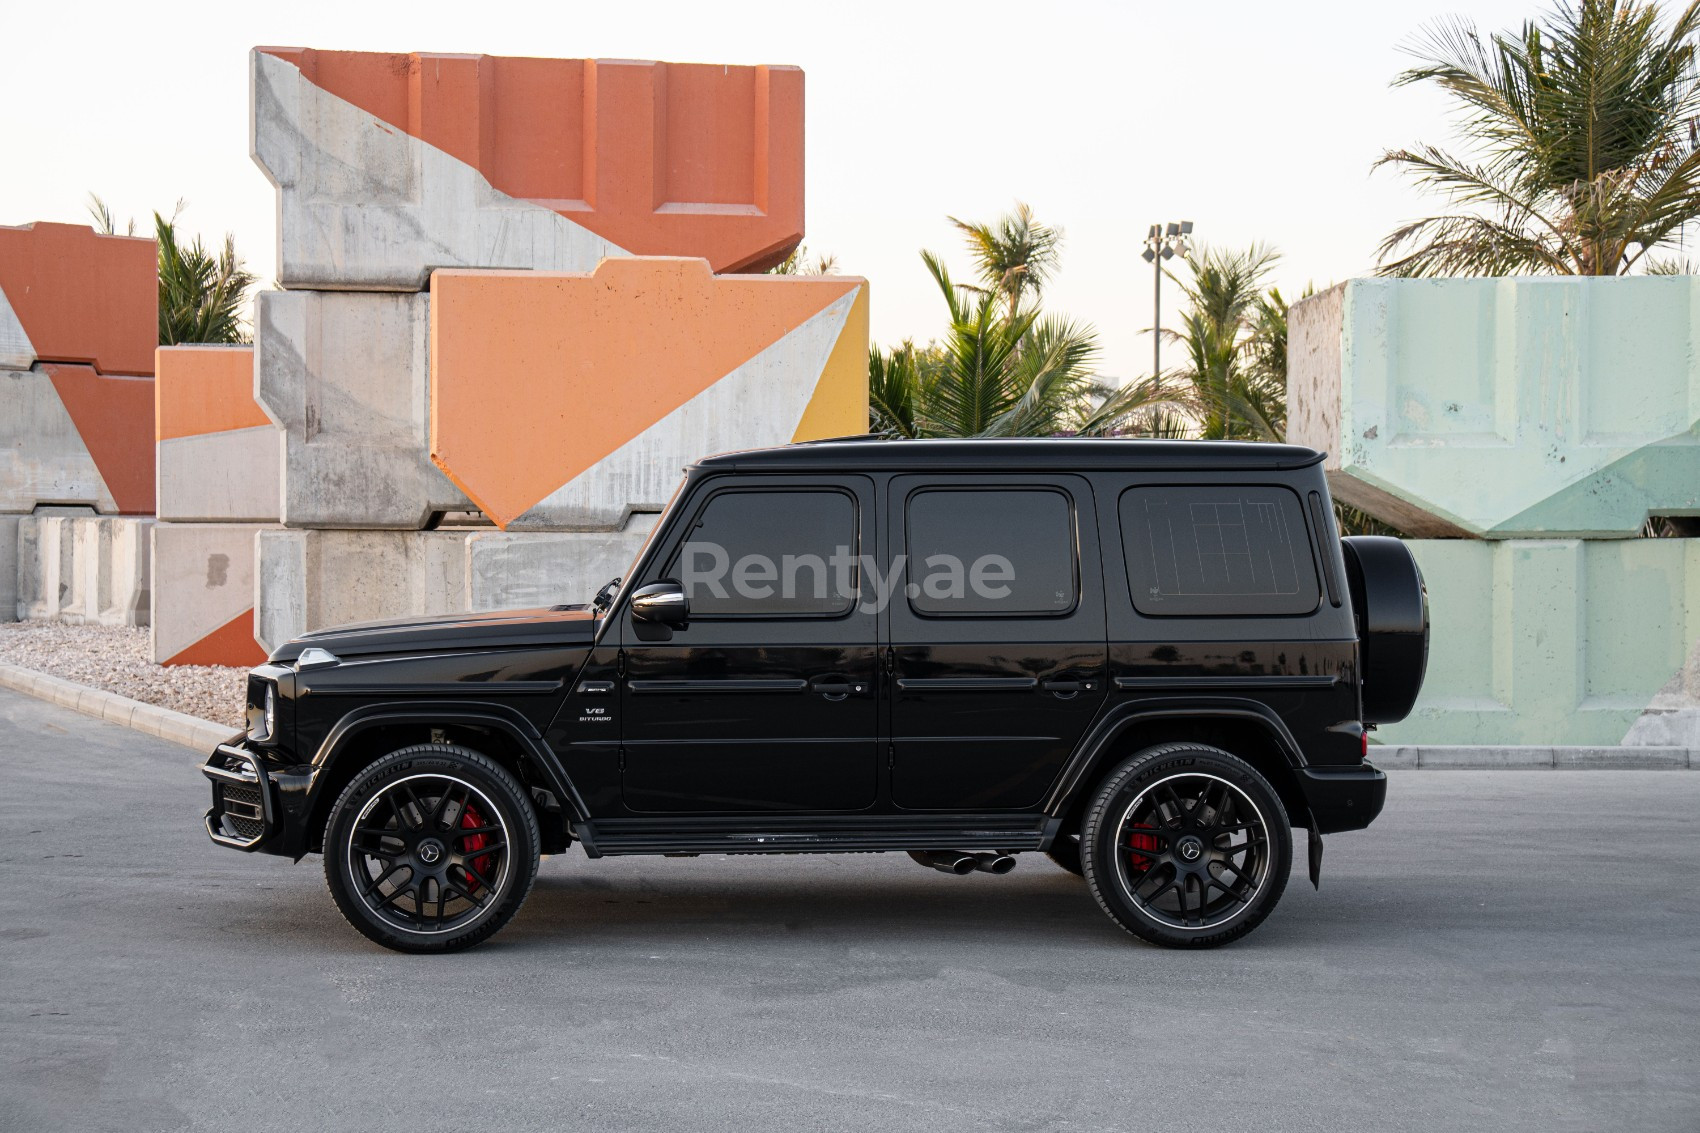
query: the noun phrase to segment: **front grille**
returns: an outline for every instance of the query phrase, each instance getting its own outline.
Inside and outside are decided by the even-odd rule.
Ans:
[[[226,825],[234,836],[247,840],[258,838],[264,833],[263,812],[258,785],[217,784],[217,804]]]
[[[271,811],[270,784],[255,756],[243,748],[222,744],[201,770],[212,786],[212,806],[206,814],[206,829],[215,842],[243,850],[253,850],[264,840],[268,832],[268,818]]]

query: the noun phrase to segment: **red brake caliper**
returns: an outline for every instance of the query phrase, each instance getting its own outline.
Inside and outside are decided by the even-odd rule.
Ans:
[[[1139,824],[1132,827],[1135,832],[1130,835],[1129,846],[1136,853],[1130,854],[1130,867],[1141,873],[1148,871],[1155,862],[1157,853],[1162,845],[1156,835],[1140,833],[1137,831],[1155,829],[1148,825]]]
[[[463,837],[463,853],[469,856],[468,865],[480,875],[487,878],[491,855],[474,858],[469,857],[485,847],[489,839],[488,834],[481,833]],[[468,829],[485,825],[480,814],[469,804],[463,810],[460,827]],[[475,877],[468,877],[475,887],[479,885]]]

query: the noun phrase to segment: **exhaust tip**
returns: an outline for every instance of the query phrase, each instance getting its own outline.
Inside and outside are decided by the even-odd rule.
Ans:
[[[968,853],[957,851],[910,851],[911,858],[921,865],[957,876],[964,876],[980,868],[976,857]]]
[[[1014,856],[1005,854],[984,853],[974,855],[974,868],[986,872],[996,875],[1005,875],[1011,872],[1016,866],[1016,860]]]

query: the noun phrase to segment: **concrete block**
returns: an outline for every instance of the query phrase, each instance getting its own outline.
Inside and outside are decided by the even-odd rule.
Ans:
[[[254,349],[248,346],[176,346],[157,349],[155,387],[157,518],[171,522],[277,522],[280,514],[279,476],[282,435],[254,397]]]
[[[16,621],[18,614],[19,548],[19,532],[22,516],[0,514],[0,622]]]
[[[1416,536],[1627,537],[1637,534],[1649,514],[1700,514],[1700,278],[1666,277],[1353,280],[1294,305],[1289,317],[1289,441],[1326,450],[1334,495]]]
[[[107,514],[118,511],[118,505],[46,369],[30,370],[0,370],[0,512],[27,513],[43,506],[84,505]]]
[[[1700,539],[1574,540],[1417,540],[1410,543],[1428,587],[1432,628],[1427,680],[1410,718],[1378,729],[1377,737],[1388,744],[1431,745],[1514,746],[1603,746],[1620,744],[1667,689],[1678,688],[1700,640]]]
[[[157,249],[153,239],[101,235],[86,226],[40,222],[20,227],[0,226],[0,368],[28,369],[38,361],[88,364],[106,375],[151,375],[154,351],[158,338]]]
[[[257,637],[269,650],[303,633],[332,626],[391,618],[524,608],[588,601],[602,584],[625,573],[658,518],[655,514],[635,514],[621,532],[504,533],[495,531],[365,532],[322,530],[261,530],[258,536]]]
[[[605,261],[591,274],[437,271],[431,289],[431,458],[504,530],[618,529],[631,511],[660,509],[675,490],[685,464],[716,452],[864,432],[867,419],[867,297],[865,280],[846,277],[716,277],[702,259],[637,258]]]
[[[660,516],[640,513],[632,515],[624,530],[613,532],[522,533],[477,533],[467,536],[470,605],[473,611],[544,607],[556,604],[588,602],[605,582],[625,575]]]
[[[468,609],[465,532],[405,532],[391,531],[269,530],[258,533],[256,638],[269,651],[307,631],[345,624],[397,617],[457,613]]]
[[[256,538],[262,527],[248,524],[159,524],[153,530],[151,647],[154,662],[163,665],[223,665],[250,667],[265,661],[266,651],[257,644],[254,634]]]
[[[56,515],[33,515],[18,518],[18,590],[16,608],[18,617],[80,623],[138,626],[147,624],[150,604],[149,541],[153,520],[127,517],[83,517]]]
[[[261,292],[256,303],[256,394],[259,404],[282,431],[280,518],[287,527],[416,530],[425,526],[434,512],[470,510],[473,504],[430,462],[428,442],[428,298],[424,294]]]
[[[433,267],[466,267],[588,271],[604,256],[630,254],[702,255],[720,272],[763,269],[783,259],[803,235],[803,75],[795,68],[259,48],[251,54],[252,155],[280,191],[279,280],[288,288],[421,291]]]

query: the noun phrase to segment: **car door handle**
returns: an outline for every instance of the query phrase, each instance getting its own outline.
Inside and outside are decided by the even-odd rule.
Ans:
[[[863,694],[868,687],[866,682],[855,682],[833,678],[823,678],[810,681],[809,690],[833,700],[843,699],[852,694]]]
[[[1092,691],[1096,688],[1098,682],[1094,679],[1057,678],[1044,681],[1042,686],[1045,690],[1061,696],[1071,696],[1084,691]]]

